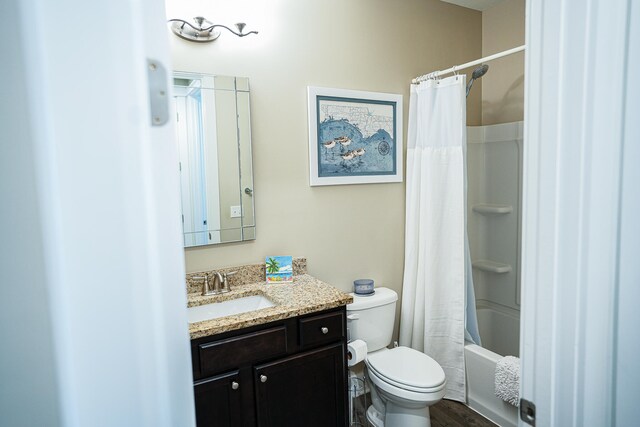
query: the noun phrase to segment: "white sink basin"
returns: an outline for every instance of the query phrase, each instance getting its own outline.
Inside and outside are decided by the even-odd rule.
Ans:
[[[254,295],[225,301],[221,302],[192,307],[188,308],[188,322],[192,323],[224,317],[262,309],[272,307],[275,305],[271,300],[261,295]]]

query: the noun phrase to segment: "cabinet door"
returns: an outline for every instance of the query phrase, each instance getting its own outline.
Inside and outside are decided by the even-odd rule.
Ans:
[[[236,427],[241,425],[241,396],[238,370],[233,372],[198,381],[194,383],[196,418],[197,427]]]
[[[254,375],[256,398],[257,423],[259,427],[334,427],[343,427],[347,425],[347,398],[346,369],[343,343],[338,343],[333,345],[306,352],[273,362],[254,367]]]

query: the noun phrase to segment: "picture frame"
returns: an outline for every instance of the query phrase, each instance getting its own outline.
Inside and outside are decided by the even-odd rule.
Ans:
[[[310,186],[380,183],[397,183],[403,181],[403,170],[402,95],[395,94],[308,86],[309,161]]]
[[[267,284],[280,283],[289,283],[293,282],[293,256],[267,256],[265,259],[265,277]]]

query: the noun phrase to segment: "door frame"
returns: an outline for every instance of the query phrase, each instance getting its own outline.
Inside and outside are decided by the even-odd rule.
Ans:
[[[638,273],[629,260],[640,253],[640,242],[624,234],[626,230],[638,230],[627,216],[640,210],[637,193],[640,174],[636,165],[630,166],[629,152],[638,153],[638,90],[630,97],[630,87],[637,88],[638,56],[630,46],[638,47],[639,5],[627,0],[601,2],[595,0],[541,0],[527,2],[527,51],[525,63],[526,88],[523,190],[522,307],[520,352],[522,360],[521,396],[536,405],[536,426],[623,425],[631,411],[618,400],[633,388],[637,396],[638,386],[618,382],[618,365],[627,354],[628,337],[619,340],[620,332],[640,323],[640,310],[622,310],[620,295],[637,295]],[[633,365],[623,375],[637,375],[638,367]]]
[[[77,0],[7,0],[2,2],[2,44],[9,56],[0,73],[6,86],[18,89],[1,98],[3,127],[2,159],[15,161],[11,168],[1,168],[0,173],[19,171],[20,175],[2,178],[10,186],[2,217],[11,210],[11,222],[3,222],[1,303],[3,352],[0,372],[5,390],[11,390],[9,403],[2,402],[0,415],[7,425],[95,426],[124,425],[171,427],[195,425],[179,194],[179,181],[173,123],[152,127],[151,97],[171,99],[171,69],[165,11],[163,0],[101,0],[89,2]],[[150,75],[159,75],[162,68],[168,71],[151,91]]]

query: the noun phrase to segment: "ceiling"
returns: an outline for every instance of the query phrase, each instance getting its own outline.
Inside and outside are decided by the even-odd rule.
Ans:
[[[440,0],[445,2],[458,5],[464,7],[474,9],[479,11],[483,11],[490,8],[495,5],[499,3],[504,0]]]

